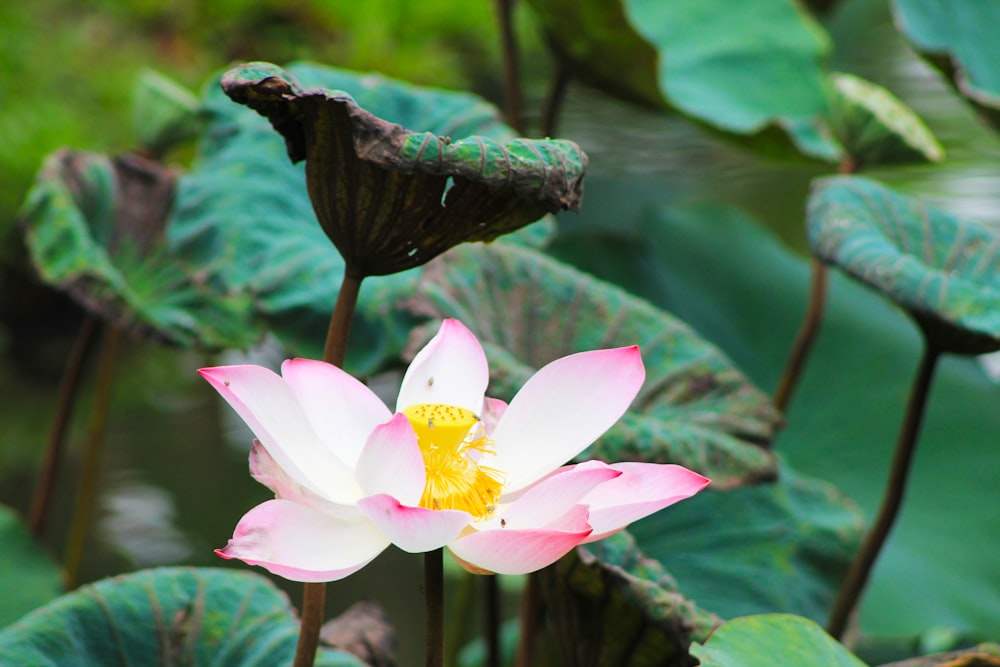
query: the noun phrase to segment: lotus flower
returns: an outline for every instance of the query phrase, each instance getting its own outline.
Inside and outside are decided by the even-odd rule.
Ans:
[[[281,375],[253,364],[200,370],[257,436],[250,454],[250,473],[277,496],[251,509],[238,524],[228,545],[216,553],[225,558],[236,558],[297,582],[337,581],[364,567],[390,544],[417,554],[447,545],[456,560],[473,573],[530,573],[554,562],[577,545],[609,536],[631,522],[699,492],[710,481],[677,465],[588,462],[564,466],[616,422],[632,402],[645,376],[637,346],[573,354],[548,364],[529,379],[509,404],[484,396],[489,377],[486,357],[476,337],[457,320],[445,320],[436,336],[415,356],[402,381],[394,415],[367,386],[333,365],[301,358],[283,362]]]

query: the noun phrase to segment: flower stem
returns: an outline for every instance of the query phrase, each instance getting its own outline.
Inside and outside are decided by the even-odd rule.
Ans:
[[[74,515],[67,544],[63,575],[65,588],[70,591],[76,587],[79,571],[88,534],[92,511],[97,492],[101,455],[116,361],[118,356],[122,332],[119,325],[112,323],[107,325],[103,338],[97,372],[95,395],[87,436],[86,447],[78,484]]]
[[[51,503],[55,476],[61,460],[64,447],[66,433],[75,403],[79,395],[80,380],[95,339],[99,332],[99,318],[94,314],[86,313],[76,337],[59,386],[56,409],[46,447],[44,460],[35,489],[29,512],[29,525],[33,535],[40,537],[44,531]]]
[[[521,97],[517,39],[513,24],[513,8],[514,0],[496,0],[496,6],[500,31],[503,66],[504,112],[507,123],[520,134],[524,132],[521,115]]]
[[[520,614],[520,633],[517,654],[515,660],[515,667],[530,667],[533,661],[537,630],[541,613],[541,601],[539,576],[537,572],[529,573],[522,595]]]
[[[354,275],[347,266],[331,317],[325,344],[323,360],[339,367],[343,365],[351,322],[356,305],[362,279]],[[293,667],[311,667],[314,663],[319,641],[319,635],[325,612],[326,582],[304,583],[300,630]]]
[[[486,648],[486,659],[483,667],[501,667],[501,652],[499,636],[499,630],[501,622],[500,597],[497,575],[487,575],[482,577],[484,582],[484,603],[485,607],[484,620],[484,632]]]
[[[877,518],[859,550],[835,601],[827,627],[827,632],[839,640],[867,582],[873,566],[892,528],[902,502],[933,375],[940,352],[939,348],[925,342],[925,349],[912,389],[891,465],[890,476]]]
[[[443,548],[438,548],[424,554],[425,598],[426,615],[425,648],[425,667],[444,667],[444,619],[443,580]]]
[[[786,412],[789,401],[801,374],[807,356],[819,329],[825,307],[827,284],[827,268],[820,260],[813,258],[812,263],[812,275],[807,312],[792,347],[791,353],[773,400],[774,404],[782,413]]]

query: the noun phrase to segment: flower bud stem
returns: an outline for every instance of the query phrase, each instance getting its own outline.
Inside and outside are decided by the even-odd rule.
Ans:
[[[425,667],[444,667],[444,602],[443,567],[443,548],[438,548],[424,554],[425,596],[426,617],[425,648]]]

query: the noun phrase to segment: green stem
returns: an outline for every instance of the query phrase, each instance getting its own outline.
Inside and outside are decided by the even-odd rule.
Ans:
[[[95,394],[87,436],[86,447],[79,480],[74,515],[67,544],[63,575],[66,591],[76,587],[95,499],[97,493],[101,455],[116,361],[119,353],[122,329],[116,324],[109,324],[104,333],[97,372]]]
[[[502,616],[500,606],[500,596],[497,575],[486,575],[482,577],[484,581],[484,603],[485,607],[484,620],[484,634],[486,646],[486,656],[485,667],[501,667],[502,662],[499,635],[499,630]]]
[[[530,667],[533,661],[538,626],[541,618],[541,600],[539,575],[536,571],[528,575],[526,584],[522,593],[520,613],[520,632],[519,643],[514,667]]]
[[[779,411],[786,412],[788,404],[802,372],[806,359],[818,332],[825,308],[827,285],[827,267],[815,257],[812,261],[812,275],[807,312],[792,347],[790,355],[773,400]]]
[[[913,385],[891,465],[890,476],[877,518],[860,548],[835,601],[827,627],[828,634],[839,640],[844,633],[848,620],[856,606],[880,552],[892,528],[902,503],[933,375],[940,352],[939,348],[925,342],[924,353]]]
[[[504,110],[507,123],[520,134],[524,132],[521,115],[522,102],[521,97],[517,39],[513,24],[513,6],[514,0],[496,0],[496,4],[500,31],[503,68]]]
[[[347,267],[332,313],[324,348],[323,360],[339,367],[343,365],[351,322],[356,305],[362,278],[354,276],[353,272]],[[325,613],[326,583],[304,583],[300,630],[293,667],[311,667],[314,663],[319,641],[319,635]]]
[[[443,569],[443,548],[438,548],[424,554],[425,598],[426,615],[425,650],[425,667],[444,667],[444,630]]]
[[[99,332],[99,317],[87,312],[82,322],[68,360],[59,386],[56,409],[45,451],[44,460],[35,489],[29,512],[29,525],[32,533],[37,537],[41,536],[45,528],[51,504],[55,476],[62,458],[67,428],[79,393],[80,381],[83,369],[90,354],[94,340]]]

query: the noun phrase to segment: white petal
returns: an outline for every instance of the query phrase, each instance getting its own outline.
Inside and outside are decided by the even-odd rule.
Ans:
[[[415,506],[419,503],[426,481],[426,471],[424,461],[418,445],[417,438],[409,421],[403,414],[397,414],[388,423],[376,427],[369,438],[358,462],[357,477],[365,496],[385,493],[391,495],[405,505]]]
[[[568,356],[546,365],[528,380],[511,402],[493,432],[496,456],[490,465],[506,473],[506,492],[515,492],[534,482],[583,451],[619,419],[634,399],[644,379],[644,371],[638,347],[631,347],[585,352]]]
[[[367,515],[392,542],[402,550],[412,553],[421,553],[442,547],[455,539],[472,520],[471,514],[457,510],[432,510],[420,507],[407,507],[388,494],[380,494],[359,500],[358,508]]]
[[[388,421],[393,415],[380,399],[365,385],[341,369],[324,362],[305,359],[296,359],[283,362],[282,374],[320,440],[352,470],[369,435],[375,427]]]
[[[489,379],[487,360],[481,346],[475,336],[458,320],[447,319],[442,322],[439,331],[412,361],[403,378],[397,403],[396,412],[403,412],[406,407],[422,404],[438,404],[458,406],[476,413],[482,408],[486,387]]]
[[[254,507],[240,520],[228,545],[216,553],[226,558],[237,558],[252,565],[261,565],[273,573],[290,580],[308,582],[332,581],[343,578],[360,569],[378,555],[389,544],[389,540],[359,511],[351,518],[332,517],[309,507],[287,500],[271,500]]]
[[[353,504],[361,495],[351,470],[322,443],[313,430],[295,396],[285,381],[274,372],[259,366],[243,365],[200,369],[199,373],[215,388],[246,423],[281,468],[296,481],[318,494],[335,502]]]

